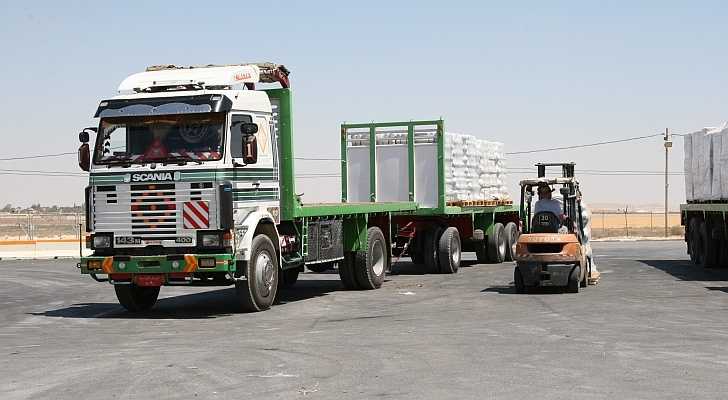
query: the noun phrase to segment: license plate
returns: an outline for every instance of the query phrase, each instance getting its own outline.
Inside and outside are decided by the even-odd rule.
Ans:
[[[114,238],[117,245],[136,245],[141,244],[141,238],[139,237],[125,236],[118,236]]]

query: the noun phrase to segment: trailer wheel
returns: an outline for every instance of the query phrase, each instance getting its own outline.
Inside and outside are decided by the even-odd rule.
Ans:
[[[342,283],[345,288],[349,290],[356,290],[360,289],[355,277],[354,266],[355,256],[355,252],[346,252],[344,255],[344,259],[338,265],[338,272]]]
[[[701,221],[697,218],[691,218],[689,222],[688,229],[688,242],[690,258],[692,262],[696,265],[701,265],[703,256],[700,232],[700,223]]]
[[[160,287],[143,287],[132,284],[127,285],[114,285],[115,293],[120,304],[129,312],[137,312],[146,311],[152,308],[156,303],[160,291]]]
[[[578,293],[580,286],[580,273],[581,269],[579,266],[575,266],[572,270],[569,278],[566,290],[569,293]]]
[[[493,228],[491,235],[488,235],[487,242],[488,243],[487,248],[488,260],[492,263],[501,263],[505,260],[507,244],[506,246],[505,229],[502,223],[496,223]]]
[[[384,281],[385,275],[390,266],[390,258],[389,249],[382,231],[377,227],[370,227],[367,232],[367,248],[363,251],[356,252],[354,268],[355,275],[359,288],[367,290],[379,288]]]
[[[506,239],[506,253],[504,257],[505,261],[514,261],[516,253],[516,244],[518,240],[519,234],[517,225],[513,222],[508,222],[505,226],[504,230]]]
[[[702,262],[701,266],[705,268],[713,268],[717,266],[719,257],[720,248],[712,236],[712,227],[708,220],[700,222],[699,232],[702,248]]]
[[[475,242],[475,247],[476,259],[479,264],[488,263],[489,261],[488,255],[487,242],[485,241],[479,241]]]
[[[427,236],[426,232],[417,232],[412,240],[411,244],[408,248],[408,254],[411,259],[413,264],[420,265],[424,264],[424,251],[423,247],[424,241]]]
[[[294,285],[297,281],[300,271],[298,267],[293,269],[287,269],[280,272],[279,289],[281,288],[290,287]]]
[[[523,294],[527,293],[527,292],[523,277],[519,267],[517,265],[514,269],[514,277],[515,289],[517,294]]]
[[[244,264],[246,280],[236,281],[236,292],[241,308],[247,312],[256,312],[266,310],[272,305],[275,299],[278,287],[279,273],[280,274],[277,256],[274,245],[269,237],[263,234],[259,234],[253,238],[251,249],[251,255],[250,260]]]
[[[424,255],[423,255],[425,267],[427,273],[439,273],[440,271],[438,246],[440,238],[444,229],[440,226],[436,226],[428,231],[425,237],[424,250]]]
[[[438,247],[439,269],[441,273],[448,274],[457,273],[461,260],[461,244],[459,232],[455,227],[447,227],[439,239]]]

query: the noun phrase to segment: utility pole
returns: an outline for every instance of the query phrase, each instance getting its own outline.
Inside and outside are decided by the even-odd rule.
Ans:
[[[665,173],[664,177],[665,181],[665,188],[664,219],[664,236],[668,238],[668,190],[669,186],[668,177],[668,151],[672,146],[672,142],[671,137],[669,133],[669,129],[667,127],[665,130],[664,142],[665,154]]]

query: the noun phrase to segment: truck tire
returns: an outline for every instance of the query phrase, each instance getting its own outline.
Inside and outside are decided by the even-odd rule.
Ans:
[[[505,229],[502,223],[496,223],[493,228],[492,234],[487,236],[487,253],[489,262],[494,263],[502,263],[505,259],[506,251],[506,247]]]
[[[288,269],[280,271],[279,284],[279,289],[281,288],[292,287],[297,281],[300,271],[297,267],[293,269]]]
[[[688,225],[688,243],[690,258],[692,262],[696,265],[701,265],[703,256],[702,249],[703,247],[701,243],[700,230],[700,226],[701,220],[697,218],[691,218]]]
[[[476,259],[479,264],[483,264],[489,262],[487,247],[487,241],[482,240],[484,241],[479,241],[475,242],[475,247]]]
[[[517,265],[514,269],[514,279],[515,289],[517,294],[523,294],[527,293],[527,289],[525,285],[523,277],[519,267]]]
[[[356,290],[360,289],[355,277],[354,268],[355,252],[345,252],[345,258],[338,265],[338,272],[342,283],[346,290]]]
[[[428,231],[425,237],[424,250],[423,258],[426,272],[435,274],[440,272],[438,249],[439,245],[439,240],[444,229],[440,226],[436,226],[429,230]]]
[[[713,239],[711,222],[707,221],[701,221],[699,228],[699,234],[701,239],[702,251],[702,261],[701,266],[705,268],[713,268],[717,266],[720,254],[720,249],[719,244]]]
[[[451,274],[457,272],[461,261],[461,249],[462,249],[459,232],[455,227],[447,227],[440,237],[438,245],[439,271],[444,274]]]
[[[424,256],[423,243],[426,236],[426,232],[419,232],[421,233],[416,233],[408,249],[408,253],[411,259],[413,264],[420,265],[424,264]]]
[[[519,235],[518,226],[513,222],[508,222],[505,226],[504,230],[506,239],[506,253],[504,257],[505,261],[515,261],[515,249],[516,245]]]
[[[572,270],[569,278],[566,290],[569,293],[578,293],[580,288],[580,273],[581,269],[579,266],[575,266]]]
[[[370,227],[367,232],[367,248],[362,251],[357,251],[354,265],[354,269],[356,280],[360,289],[368,290],[380,288],[384,281],[386,272],[389,268],[390,260],[389,247],[381,230],[377,227]]]
[[[127,285],[114,285],[115,293],[120,304],[129,312],[140,312],[149,310],[155,305],[160,291],[160,287],[143,287],[132,284]]]
[[[269,237],[263,234],[259,234],[252,239],[251,252],[250,260],[246,263],[241,263],[244,267],[245,280],[236,281],[236,292],[239,303],[243,311],[250,312],[256,312],[266,310],[270,308],[274,301],[277,293],[279,276],[280,272],[275,248]]]

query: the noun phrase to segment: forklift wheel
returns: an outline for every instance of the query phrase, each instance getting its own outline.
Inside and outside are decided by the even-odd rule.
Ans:
[[[514,278],[516,293],[519,294],[524,294],[527,292],[521,272],[519,267],[515,267],[514,272]]]
[[[572,270],[571,274],[570,274],[568,283],[567,288],[567,293],[578,293],[580,286],[580,281],[579,277],[580,273],[580,266],[575,266]]]

